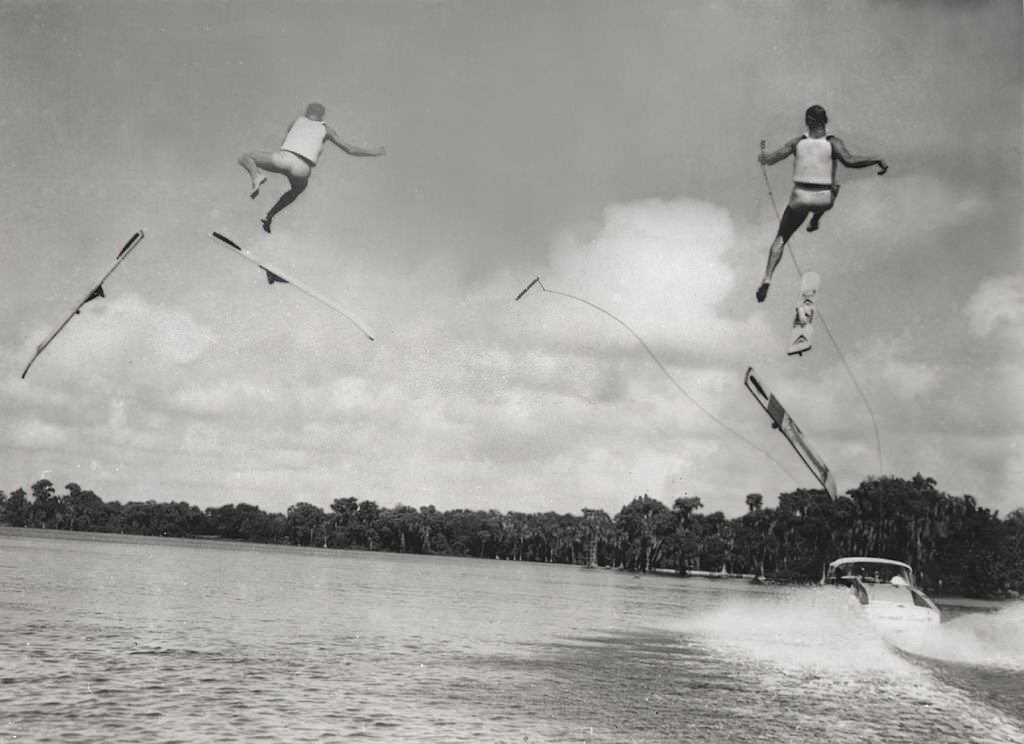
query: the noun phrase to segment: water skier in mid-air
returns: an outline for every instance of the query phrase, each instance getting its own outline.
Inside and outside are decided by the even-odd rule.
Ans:
[[[238,161],[249,174],[252,182],[250,197],[256,198],[267,178],[263,171],[284,175],[288,178],[290,187],[269,210],[261,223],[265,232],[270,233],[272,221],[277,214],[293,202],[306,188],[313,169],[317,164],[325,142],[330,142],[348,154],[354,156],[374,157],[385,155],[385,148],[366,149],[342,141],[334,130],[324,122],[325,108],[321,103],[309,103],[304,115],[294,121],[277,152],[252,152],[241,155]]]
[[[809,232],[817,231],[822,217],[834,204],[839,188],[835,178],[837,161],[849,168],[861,168],[878,165],[878,175],[884,175],[889,167],[882,158],[875,156],[855,156],[850,154],[842,140],[826,132],[827,114],[823,107],[815,105],[808,108],[805,114],[806,133],[791,139],[776,151],[759,153],[758,160],[763,165],[772,165],[792,155],[795,157],[793,179],[794,183],[789,202],[781,217],[777,234],[770,248],[765,275],[756,293],[757,302],[763,302],[767,295],[774,272],[782,256],[784,246],[810,213],[812,217],[808,227]]]

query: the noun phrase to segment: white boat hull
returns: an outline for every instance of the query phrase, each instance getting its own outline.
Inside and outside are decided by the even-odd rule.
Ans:
[[[939,612],[930,608],[913,606],[913,607],[889,605],[885,603],[877,603],[864,606],[864,614],[872,623],[883,629],[897,631],[921,629],[940,625],[941,619]]]

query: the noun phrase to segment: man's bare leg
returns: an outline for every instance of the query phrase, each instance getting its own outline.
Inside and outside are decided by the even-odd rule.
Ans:
[[[757,302],[763,302],[767,295],[774,272],[782,257],[785,245],[806,218],[808,212],[802,211],[797,211],[787,207],[784,212],[781,219],[778,233],[771,246],[763,280],[756,293]]]
[[[250,197],[254,199],[258,196],[261,186],[267,181],[267,176],[260,171],[265,170],[272,172],[277,172],[273,162],[273,158],[272,153],[261,152],[245,153],[239,157],[238,162],[248,173],[252,182],[252,186]]]
[[[261,223],[265,232],[270,233],[272,220],[277,214],[292,203],[306,188],[308,184],[308,179],[301,179],[289,178],[291,188],[281,196],[269,211]]]
[[[766,298],[769,289],[772,276],[782,256],[784,247],[784,242],[781,235],[777,235],[772,244],[770,250],[764,277],[756,293],[756,298],[758,302],[763,302]]]

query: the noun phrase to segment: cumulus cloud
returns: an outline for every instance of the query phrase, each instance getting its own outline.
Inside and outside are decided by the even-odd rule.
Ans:
[[[190,314],[182,309],[155,305],[136,293],[125,293],[88,303],[43,353],[31,372],[34,377],[62,378],[65,382],[86,381],[118,371],[123,375],[129,367],[141,373],[170,381],[179,368],[197,358],[213,344],[217,337],[213,331],[194,320]],[[22,354],[27,358],[31,356],[27,338]],[[40,327],[35,335],[43,338],[48,330]]]
[[[432,463],[416,469],[421,479],[458,484],[460,490],[478,478],[482,488],[510,492],[508,469],[524,466],[538,478],[550,467],[552,481],[575,493],[582,482],[576,468],[564,469],[569,459],[588,469],[588,482],[601,481],[607,490],[621,491],[612,468],[615,460],[640,462],[648,452],[666,450],[670,469],[676,470],[687,435],[723,437],[723,430],[676,390],[629,332],[590,306],[536,290],[520,304],[512,299],[527,279],[500,272],[487,282],[466,288],[443,256],[413,275],[394,279],[404,286],[381,297],[377,315],[400,319],[371,352],[368,366],[331,382],[328,389],[308,388],[303,395],[319,402],[320,408],[353,420],[348,436],[385,439],[401,452],[403,463]],[[724,401],[743,395],[741,356],[774,344],[761,316],[729,307],[735,283],[735,236],[728,213],[709,204],[682,199],[670,202],[653,200],[608,207],[604,225],[591,237],[565,234],[554,242],[548,261],[534,268],[548,287],[569,291],[615,312],[644,338],[687,393],[715,415],[736,418]],[[585,466],[592,450],[614,447],[617,455],[602,466]],[[657,487],[666,476],[644,467],[645,479]],[[318,439],[331,430],[327,424],[314,430]],[[563,460],[561,472],[551,464]]]
[[[536,289],[519,303],[512,299],[531,277],[500,270],[485,281],[469,282],[452,256],[438,254],[411,271],[381,275],[370,262],[359,266],[357,287],[373,300],[365,314],[378,332],[378,342],[367,343],[343,321],[277,286],[271,291],[243,271],[216,296],[179,298],[177,309],[133,295],[119,295],[89,306],[40,362],[38,384],[2,389],[18,393],[20,423],[62,414],[80,436],[60,439],[60,430],[26,427],[23,434],[35,442],[84,442],[67,460],[112,484],[145,483],[146,493],[102,494],[106,497],[182,498],[204,505],[243,501],[281,510],[301,499],[326,505],[339,495],[442,507],[578,510],[583,504],[613,510],[643,491],[668,502],[681,495],[699,496],[709,510],[742,511],[744,494],[814,486],[811,477],[742,387],[743,370],[752,362],[847,488],[876,469],[869,414],[822,336],[814,353],[798,362],[783,355],[790,311],[754,305],[747,289],[751,253],[727,212],[713,205],[684,198],[611,205],[596,231],[560,234],[542,264],[531,268],[548,287],[596,303],[630,325],[664,364],[670,381],[630,332],[591,306]],[[926,426],[929,406],[915,405],[950,381],[904,340],[880,340],[849,350],[849,359],[877,411],[885,438],[895,418]],[[924,472],[930,462],[887,442],[886,461]],[[320,285],[329,294],[333,283],[324,272]],[[34,468],[53,464],[28,458]]]
[[[648,341],[692,357],[720,357],[737,343],[757,343],[768,335],[759,315],[736,318],[724,304],[734,290],[737,258],[730,254],[736,243],[735,229],[726,211],[709,203],[682,198],[673,201],[647,200],[608,207],[601,230],[590,241],[573,234],[563,235],[556,245],[548,264],[540,272],[544,286],[584,298],[615,314]],[[550,334],[594,333],[594,322],[608,325],[609,319],[566,307],[561,314],[562,322],[543,327]],[[605,332],[599,337],[614,338],[614,334]]]
[[[501,271],[486,282],[465,287],[450,258],[438,255],[411,274],[389,277],[390,290],[376,299],[379,343],[352,350],[347,368],[330,372],[319,358],[302,357],[301,368],[316,368],[293,393],[282,392],[284,407],[269,421],[282,432],[274,447],[306,447],[327,453],[341,445],[346,454],[332,465],[337,478],[370,485],[405,502],[431,500],[450,507],[480,501],[573,509],[588,497],[621,504],[625,490],[655,490],[686,475],[690,484],[714,481],[713,470],[697,462],[716,459],[721,440],[729,441],[725,456],[745,449],[677,392],[632,335],[593,308],[536,292],[520,304],[511,300],[527,278]],[[603,226],[591,237],[565,234],[554,242],[548,261],[535,269],[547,285],[600,303],[642,334],[686,391],[717,415],[733,416],[724,400],[742,395],[738,357],[775,341],[759,315],[729,308],[735,281],[735,237],[729,214],[713,205],[682,199],[670,202],[653,200],[608,207]],[[236,373],[247,381],[259,372],[242,365]],[[218,401],[229,393],[214,388],[208,399]],[[205,405],[203,395],[190,390],[189,397]],[[295,345],[281,352],[305,353]]]
[[[981,282],[966,304],[964,311],[968,318],[971,333],[979,337],[987,337],[1001,329],[1014,333],[1019,342],[1021,331],[1021,321],[1024,317],[1024,275],[1017,274],[987,279]]]

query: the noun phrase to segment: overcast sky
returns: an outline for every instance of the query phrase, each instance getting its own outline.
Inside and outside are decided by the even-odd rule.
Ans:
[[[934,476],[941,489],[1004,512],[1024,506],[1024,344],[1022,340],[1022,28],[1020,2],[717,1],[455,1],[278,2],[271,0],[30,2],[0,0],[0,257],[0,488],[9,492],[43,477],[92,489],[106,500],[183,500],[202,507],[245,502],[273,511],[350,496],[382,504],[533,511],[619,508],[642,492],[664,501],[696,495],[709,511],[741,514],[746,493],[760,492],[773,507],[780,492],[817,484],[742,385],[751,365],[788,408],[845,490],[879,474]],[[891,171],[841,171],[842,194],[816,234],[798,233],[792,244],[802,267],[822,275],[819,307],[841,351],[818,326],[814,350],[801,358],[785,354],[799,279],[787,256],[764,305],[753,300],[777,222],[756,157],[761,138],[773,148],[802,131],[805,107],[821,103],[852,153],[885,156]],[[276,219],[274,235],[262,234],[258,220],[286,185],[278,176],[252,201],[239,153],[276,147],[289,123],[314,99],[327,105],[327,122],[355,145],[388,147],[385,158],[352,158],[330,147],[300,200]],[[215,229],[352,308],[377,332],[375,341],[291,287],[267,284],[258,271],[203,238]],[[105,285],[106,299],[88,304],[21,380],[31,353],[140,227],[148,236]],[[518,303],[512,299],[534,277],[613,312],[642,337],[702,412],[667,379],[629,331],[587,305],[536,289]],[[768,169],[780,208],[788,196],[791,160]],[[875,412],[881,453],[870,416],[842,362],[844,357]]]

